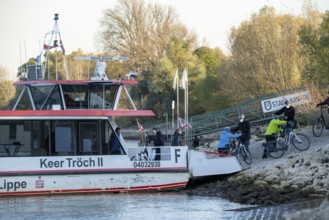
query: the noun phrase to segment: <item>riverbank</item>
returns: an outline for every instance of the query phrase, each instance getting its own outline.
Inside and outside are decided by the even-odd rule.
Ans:
[[[244,170],[240,172],[219,180],[201,185],[197,187],[187,190],[187,194],[213,196],[218,196],[238,203],[254,205],[266,205],[279,204],[301,200],[308,200],[318,198],[324,198],[329,196],[329,156],[328,131],[324,131],[324,134],[320,138],[315,137],[312,133],[311,126],[296,130],[296,132],[304,133],[310,138],[311,146],[307,151],[301,152],[292,147],[281,159],[262,159],[263,148],[262,145],[263,141],[257,141],[257,138],[253,138],[251,142],[250,148],[253,158],[253,162],[251,166],[243,165]],[[329,207],[328,201],[324,206]]]

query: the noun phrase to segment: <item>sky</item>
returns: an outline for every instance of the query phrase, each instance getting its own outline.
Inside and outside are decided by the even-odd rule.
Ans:
[[[20,64],[24,63],[29,57],[35,57],[40,54],[40,48],[43,43],[45,34],[53,29],[54,23],[54,14],[58,12],[59,16],[58,25],[67,55],[68,54],[80,48],[85,52],[97,52],[95,37],[99,28],[100,20],[103,16],[104,11],[109,8],[113,8],[117,4],[117,0],[32,0],[0,0],[0,65],[8,70],[11,79],[13,79]],[[277,13],[287,13],[295,15],[301,15],[302,11],[303,0],[231,0],[227,1],[213,0],[144,0],[147,2],[151,2],[174,7],[179,16],[181,22],[190,30],[195,32],[199,39],[200,44],[206,42],[209,47],[219,47],[224,53],[228,53],[228,37],[232,27],[238,27],[242,21],[249,20],[253,13],[258,13],[260,9],[266,5],[275,7]],[[329,0],[314,0],[317,4],[318,9],[322,12],[329,10]]]

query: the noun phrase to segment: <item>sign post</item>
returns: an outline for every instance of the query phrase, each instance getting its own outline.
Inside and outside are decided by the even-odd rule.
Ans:
[[[309,103],[310,101],[310,96],[309,91],[305,91],[303,92],[297,93],[279,97],[274,98],[266,100],[262,100],[261,103],[263,113],[267,113],[279,110],[280,109],[285,106],[284,102],[287,100],[290,101],[290,102],[292,106],[296,106]]]

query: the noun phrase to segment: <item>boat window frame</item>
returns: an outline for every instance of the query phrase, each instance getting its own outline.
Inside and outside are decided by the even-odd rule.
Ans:
[[[55,105],[58,105],[59,104],[62,110],[63,108],[64,110],[63,100],[62,89],[60,84],[55,84],[48,95],[40,110],[48,110],[53,109],[54,104]],[[45,106],[49,100],[52,95],[55,94],[55,90],[58,89],[59,93],[59,103],[53,104],[50,106],[51,105],[45,107]]]
[[[33,100],[33,98],[28,86],[24,86],[24,87],[21,92],[13,108],[13,110],[23,110],[21,109],[17,109],[17,108],[21,102],[23,97],[24,97],[25,93],[27,93],[27,97],[28,97],[30,103],[29,103],[33,111],[34,109],[35,111],[35,106]]]
[[[90,88],[88,84],[61,84],[60,86],[61,88],[63,105],[65,110],[68,109],[88,109],[89,104],[89,100]],[[73,106],[69,106],[66,102],[65,97],[65,95],[67,95],[71,98],[74,103],[74,105]],[[79,99],[83,96],[77,97],[77,94],[84,95],[83,99]],[[69,89],[67,88],[71,88],[71,92]]]
[[[110,83],[106,83],[102,84],[98,83],[93,83],[89,85],[89,93],[88,102],[89,109],[112,109],[114,110],[117,105],[118,95],[119,95],[118,91],[120,90],[121,86],[117,85],[114,85]],[[94,107],[97,106],[93,104],[98,104],[100,103],[96,103],[93,99],[93,94],[96,94],[96,96],[100,97],[103,101],[101,105],[102,106]],[[107,91],[110,91],[110,100],[106,99]],[[106,107],[105,103],[109,103],[110,104],[109,107]],[[99,91],[101,94],[101,96],[98,95]]]
[[[88,153],[93,155],[95,154],[99,155],[101,153],[100,150],[101,150],[100,145],[101,141],[100,140],[100,134],[99,121],[79,121],[78,124],[78,129],[79,131],[78,136],[79,148],[78,150],[80,154],[88,154]],[[94,140],[95,138],[96,143],[91,143],[91,147],[90,151],[87,151],[83,150],[83,140],[81,132],[82,132],[81,128],[85,125],[90,127],[91,124],[95,125],[96,129],[96,134]],[[93,149],[94,144],[96,146],[96,150]]]
[[[40,85],[36,84],[35,85],[33,84],[32,86],[32,84],[28,86],[31,93],[32,101],[35,107],[35,103],[33,96],[33,93],[31,88],[44,87],[50,87],[49,91],[40,107],[41,108],[36,109],[36,107],[35,110],[43,110],[44,107],[51,94],[52,94],[54,90],[56,85],[50,84],[44,84]]]
[[[55,154],[60,155],[77,155],[77,151],[76,134],[76,124],[73,120],[73,122],[67,121],[58,121],[56,120],[53,126],[54,126],[54,150]],[[57,151],[57,147],[56,149],[57,143],[56,128],[60,126],[57,126],[62,124],[62,125],[71,125],[70,128],[72,129],[71,136],[72,145],[71,146],[71,151]],[[66,126],[62,126],[64,127]],[[63,139],[63,136],[62,137]]]

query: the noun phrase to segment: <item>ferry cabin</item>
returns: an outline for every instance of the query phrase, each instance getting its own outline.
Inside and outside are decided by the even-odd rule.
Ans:
[[[137,82],[133,80],[107,81],[62,81],[39,80],[35,81],[18,82],[15,85],[19,94],[12,110],[0,111],[0,156],[4,157],[21,156],[48,156],[71,155],[112,155],[114,145],[119,145],[120,154],[127,154],[126,149],[123,148],[124,140],[116,135],[114,131],[117,126],[114,120],[116,116],[126,117],[145,116],[154,116],[153,112],[149,110],[136,110],[136,109],[124,85],[131,84],[136,84]],[[133,109],[116,110],[119,105],[131,107],[131,104]],[[123,105],[122,101],[128,103]],[[113,141],[110,140],[112,136]]]
[[[91,81],[64,81],[60,83],[49,81],[42,82],[38,81],[34,83],[22,82],[16,84],[19,92],[18,98],[14,106],[13,111],[4,111],[0,113],[0,146],[0,156],[45,156],[68,155],[106,155],[111,154],[113,148],[109,144],[111,135],[117,139],[117,135],[112,135],[113,130],[117,127],[110,114],[120,114],[121,111],[112,111],[118,107],[120,93],[122,88],[119,83],[109,81],[108,83]],[[122,155],[126,153],[122,146],[120,141],[118,141]]]
[[[20,94],[12,110],[0,111],[0,183],[0,195],[18,195],[68,193],[102,192],[109,191],[117,192],[126,191],[175,189],[185,187],[189,179],[189,174],[187,166],[187,146],[175,147],[161,147],[160,159],[156,160],[156,147],[147,147],[127,146],[122,137],[118,137],[115,132],[116,124],[113,117],[120,116],[128,117],[135,116],[153,116],[154,112],[147,110],[136,110],[135,106],[132,110],[117,110],[120,100],[122,91],[126,91],[126,97],[122,100],[132,103],[129,94],[123,85],[136,83],[132,81],[37,81],[16,82]],[[114,148],[120,150],[114,153]]]

